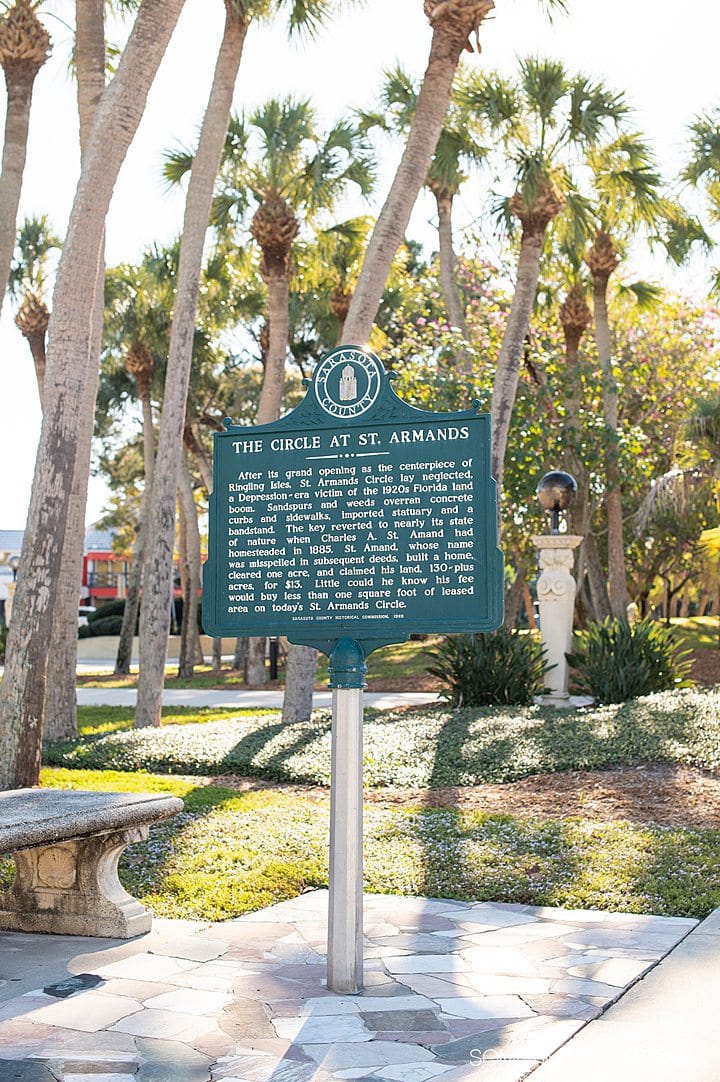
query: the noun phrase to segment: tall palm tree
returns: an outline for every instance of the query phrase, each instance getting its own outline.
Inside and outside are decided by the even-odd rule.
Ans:
[[[331,207],[352,183],[365,195],[371,188],[373,172],[363,135],[350,123],[341,121],[325,135],[318,133],[315,112],[308,101],[270,100],[246,120],[234,119],[230,125],[216,206],[216,220],[219,224],[240,219],[252,207],[249,233],[261,251],[261,272],[267,288],[267,340],[264,356],[264,377],[255,421],[261,425],[280,417],[289,342],[289,303],[292,247],[304,221]],[[265,644],[263,639],[252,642],[248,652],[248,681],[256,685],[265,681]],[[168,156],[166,171],[169,178],[177,181],[189,164],[187,155],[180,153]]]
[[[285,369],[289,340],[289,291],[292,244],[299,232],[302,218],[330,208],[352,182],[366,195],[372,184],[373,172],[362,137],[350,124],[340,122],[322,139],[317,133],[314,112],[308,102],[271,101],[250,119],[261,135],[262,159],[255,170],[251,168],[247,183],[258,205],[251,222],[251,235],[262,251],[261,271],[268,287],[268,345],[263,383],[255,423],[267,423],[279,418],[285,379]],[[291,645],[288,655],[283,715],[287,722],[309,717],[317,660],[316,650]],[[265,681],[265,643],[261,638],[250,641],[248,652],[248,679],[250,683]]]
[[[578,494],[572,513],[575,532],[583,536],[578,559],[577,581],[582,585],[586,572],[588,581],[593,613],[596,620],[601,620],[610,615],[610,610],[604,575],[592,529],[592,499],[590,474],[583,454],[580,419],[582,384],[580,345],[592,323],[592,315],[588,302],[588,288],[580,273],[579,266],[571,261],[569,285],[559,311],[559,315],[565,346],[565,411],[571,470],[578,482]]]
[[[315,29],[335,6],[325,0],[224,0],[226,12],[225,28],[197,150],[193,158],[186,199],[172,331],[158,443],[145,588],[140,627],[141,657],[136,724],[143,726],[160,724],[172,572],[172,539],[174,531],[176,489],[192,351],[193,332],[205,237],[209,220],[212,198],[228,127],[234,87],[246,33],[250,22],[287,7],[291,29]]]
[[[592,277],[595,332],[602,377],[603,408],[607,445],[605,468],[606,501],[608,528],[608,591],[612,616],[626,620],[628,596],[624,541],[621,472],[619,456],[619,395],[613,364],[613,348],[608,306],[608,286],[632,239],[640,232],[657,232],[663,219],[673,214],[672,206],[663,194],[662,183],[652,151],[637,133],[623,133],[611,143],[591,149],[587,157],[592,187],[592,200],[596,229],[585,259]]]
[[[257,161],[246,169],[242,166],[234,179],[240,183],[223,192],[223,199],[232,198],[232,193],[249,190],[256,204],[249,229],[262,254],[261,270],[268,289],[268,322],[269,338],[263,386],[256,416],[258,425],[276,420],[280,414],[288,348],[288,309],[292,246],[304,221],[330,209],[352,184],[364,195],[369,193],[375,176],[363,135],[349,123],[341,121],[324,136],[318,132],[315,112],[308,101],[282,100],[271,100],[249,118],[249,130],[258,134],[260,145]]]
[[[479,27],[494,7],[494,0],[424,0],[423,9],[433,30],[429,56],[403,155],[371,236],[362,269],[345,324],[345,335],[348,342],[363,344],[367,341],[395,255],[402,242],[418,193],[425,182],[450,101],[456,70],[462,53],[474,38],[479,47]]]
[[[172,254],[153,246],[145,252],[138,266],[123,265],[112,269],[106,277],[104,355],[100,402],[103,413],[112,410],[115,402],[123,403],[132,392],[127,380],[129,375],[141,405],[142,413],[144,483],[114,671],[119,674],[129,673],[139,606],[155,460],[154,422],[152,402],[154,375],[158,381],[167,352],[173,295]]]
[[[0,691],[0,788],[37,784],[45,704],[47,645],[51,639],[66,528],[77,461],[90,450],[80,441],[87,391],[97,367],[91,354],[92,322],[106,215],[119,170],[142,117],[150,88],[183,5],[183,0],[143,0],[114,76],[100,100],[85,155],[56,278],[49,335],[42,426],[7,651],[5,672]]]
[[[84,551],[86,508],[90,466],[90,451],[98,383],[103,316],[104,243],[99,257],[88,356],[88,369],[91,374],[85,388],[84,399],[80,406],[81,424],[64,541],[53,624],[52,647],[48,661],[45,709],[45,731],[48,739],[71,737],[77,733],[76,677],[77,665],[76,616]],[[93,124],[106,83],[105,0],[77,0],[74,51],[80,142],[81,164],[87,154]],[[137,0],[124,0],[116,5],[126,10],[137,10]]]
[[[485,160],[488,150],[479,140],[477,117],[468,109],[466,99],[457,91],[464,77],[460,71],[456,77],[449,107],[424,183],[434,196],[437,207],[440,273],[440,280],[450,323],[466,334],[465,314],[458,291],[452,222],[453,204],[462,186],[468,178],[467,170]],[[407,135],[417,107],[419,88],[413,79],[399,66],[387,73],[381,92],[381,111],[360,113],[361,124],[367,128],[376,126],[391,133]]]
[[[480,75],[468,80],[464,93],[469,107],[485,117],[502,142],[503,150],[513,164],[513,195],[501,200],[498,210],[511,231],[518,221],[521,227],[515,290],[499,355],[494,383],[491,412],[493,440],[492,457],[493,473],[501,489],[508,432],[517,390],[520,365],[539,277],[540,262],[549,225],[568,204],[577,218],[585,212],[570,167],[578,151],[598,143],[612,126],[618,125],[629,112],[623,97],[581,75],[570,76],[559,61],[529,58],[521,62],[519,80],[513,84],[493,76]]]
[[[33,360],[41,404],[42,400],[46,361],[46,340],[50,314],[45,297],[49,270],[48,259],[51,251],[61,249],[61,241],[52,231],[46,215],[36,218],[26,218],[18,231],[14,262],[11,267],[9,279],[9,291],[13,299],[20,302],[15,318],[16,325],[28,343]]]
[[[448,108],[457,66],[464,50],[479,49],[479,28],[495,6],[494,0],[423,0],[423,9],[432,29],[430,52],[406,146],[391,186],[375,225],[345,325],[346,341],[358,344],[367,342],[395,255],[402,242],[418,194],[426,178]],[[565,0],[543,0],[543,6],[550,11],[565,8]]]
[[[15,0],[9,11],[0,18],[0,64],[4,71],[7,95],[7,103],[0,183],[0,309],[8,281],[16,237],[16,223],[26,157],[30,113],[33,89],[36,76],[50,55],[51,41],[48,33],[36,14],[37,3],[30,0]]]

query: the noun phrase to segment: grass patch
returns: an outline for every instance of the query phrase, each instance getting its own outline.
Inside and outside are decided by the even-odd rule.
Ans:
[[[557,821],[428,808],[403,809],[369,806],[365,812],[366,891],[474,900],[489,900],[683,916],[703,917],[720,903],[720,832],[641,827],[622,822],[599,824],[576,819]],[[190,780],[139,774],[45,769],[40,780],[44,786],[109,790],[167,792],[184,798],[185,812],[152,828],[148,841],[133,845],[121,859],[120,874],[124,885],[160,916],[222,920],[291,897],[307,888],[327,886],[328,803],[272,790],[241,793],[213,785],[196,785]]]
[[[714,770],[720,768],[720,690],[713,688],[665,692],[624,703],[581,711],[559,711],[535,706],[452,710],[437,707],[391,712],[366,711],[364,773],[367,786],[438,787],[514,781],[533,774],[655,761],[691,765]],[[218,712],[208,711],[199,725],[177,709],[170,712],[184,722],[153,729],[107,731],[102,708],[94,708],[94,730],[74,741],[46,745],[45,762],[49,765],[91,769],[138,770],[174,774],[238,773],[282,781],[330,784],[330,712],[316,712],[310,722],[284,725],[279,714],[232,711],[218,718]]]
[[[676,633],[678,642],[685,648],[694,650],[713,649],[718,650],[718,619],[715,615],[706,617],[676,618],[671,619],[671,625]]]
[[[369,662],[368,679],[401,681],[406,678],[424,675],[428,662],[423,653],[437,640],[429,636],[426,641],[411,641],[386,647],[373,653]],[[179,679],[172,668],[167,669],[165,677],[165,687],[171,689],[204,689],[245,688],[245,682],[240,672],[226,668],[217,673],[210,665],[196,666],[194,677],[187,679]],[[133,688],[137,686],[138,669],[133,665],[130,675],[120,676],[106,672],[78,674],[78,687],[93,688]],[[323,655],[319,656],[316,681],[325,685],[328,679],[328,659]],[[281,666],[278,683],[284,683],[284,671]]]
[[[95,706],[80,706],[77,708],[78,728],[81,735],[87,736],[132,730],[135,714],[135,707]],[[161,726],[203,724],[227,718],[250,717],[256,719],[261,716],[267,719],[274,718],[281,714],[280,710],[266,709],[259,715],[257,708],[245,708],[241,709],[206,707],[202,708],[188,707],[163,707],[161,717]]]
[[[194,677],[188,678],[180,678],[175,675],[177,668],[166,669],[164,684],[166,688],[179,690],[190,689],[220,689],[245,688],[245,682],[240,672],[226,668],[218,672],[209,665],[196,665]],[[82,673],[78,675],[77,686],[88,688],[137,688],[138,672],[137,666],[133,666],[129,675],[117,675],[113,673],[101,672]]]

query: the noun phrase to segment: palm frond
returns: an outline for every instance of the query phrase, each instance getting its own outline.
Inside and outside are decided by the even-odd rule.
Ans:
[[[661,243],[669,257],[677,266],[685,263],[696,245],[705,253],[709,253],[713,247],[713,241],[699,220],[688,212],[678,203],[669,199],[664,201],[663,216],[650,240],[652,244]]]
[[[629,115],[630,107],[622,94],[613,92],[600,83],[592,82],[585,76],[579,76],[573,80],[570,90],[570,114],[568,134],[570,142],[588,145],[596,144],[607,130],[609,123],[617,125]]]
[[[632,298],[641,312],[655,310],[663,299],[664,293],[662,287],[643,280],[639,280],[631,283],[622,283],[618,285],[617,292],[619,296]]]
[[[527,100],[545,124],[551,123],[557,104],[567,92],[569,87],[568,78],[563,64],[559,61],[547,58],[528,57],[520,61],[520,78]]]
[[[523,121],[523,106],[520,92],[517,86],[495,74],[477,73],[469,76],[459,87],[458,96],[461,103],[467,110],[486,121],[491,131],[499,132],[507,128],[516,128]]]
[[[185,148],[181,147],[172,151],[165,151],[163,155],[164,161],[162,173],[169,186],[179,184],[182,180],[192,169],[194,158],[194,153]]]
[[[633,523],[637,537],[647,536],[652,529],[654,523],[669,510],[682,511],[690,498],[705,479],[705,473],[696,467],[685,469],[675,467],[652,482],[650,487],[633,518]]]
[[[720,107],[711,112],[697,116],[690,124],[689,129],[691,137],[690,144],[690,160],[683,173],[683,179],[695,185],[706,179],[717,179],[720,175]]]

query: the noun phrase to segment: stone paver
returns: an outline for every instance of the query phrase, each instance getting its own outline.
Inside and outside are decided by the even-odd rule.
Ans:
[[[18,1074],[20,1080],[52,1079],[47,1070],[65,1071],[65,1081],[128,1082],[308,1082],[329,1082],[341,1078],[395,1082],[520,1082],[588,1024],[638,980],[690,931],[694,922],[493,903],[469,903],[369,895],[365,901],[365,989],[360,996],[335,996],[325,986],[327,892],[316,891],[224,924],[159,920],[151,933],[131,943],[77,941],[56,936],[42,960],[46,937],[1,935],[0,956],[6,983],[0,985],[0,1079],[11,1078],[9,1063],[30,1063],[35,1074]],[[36,977],[32,985],[20,978],[24,966]]]

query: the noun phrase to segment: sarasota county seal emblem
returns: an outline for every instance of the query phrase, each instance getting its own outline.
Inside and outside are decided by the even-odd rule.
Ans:
[[[381,387],[381,367],[374,356],[356,348],[343,348],[330,353],[320,364],[314,376],[314,387],[318,403],[325,412],[338,419],[353,418],[364,414],[376,401]]]

